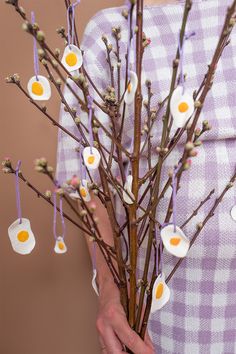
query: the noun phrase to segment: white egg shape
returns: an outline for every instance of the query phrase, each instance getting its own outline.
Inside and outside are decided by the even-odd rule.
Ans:
[[[88,181],[84,179],[83,179],[80,185],[80,189],[79,187],[80,193],[82,197],[85,202],[89,202],[91,199],[91,198],[88,186]]]
[[[130,204],[130,205],[134,203],[134,198],[135,200],[134,194],[132,192],[132,187],[133,177],[132,175],[128,175],[124,186],[123,195],[123,201],[124,199],[125,203]]]
[[[97,274],[97,270],[95,269],[93,269],[92,285],[92,286],[94,290],[97,295],[98,296],[99,296],[98,287],[96,281]]]
[[[130,80],[124,96],[124,100],[127,105],[129,105],[134,101],[135,95],[137,89],[138,83],[138,79],[136,73],[134,71],[130,71]]]
[[[170,109],[173,119],[174,124],[177,128],[181,128],[185,125],[188,120],[192,115],[194,111],[194,101],[192,95],[191,95],[185,91],[183,94],[183,87],[179,85],[176,88],[173,92],[172,95],[170,102]]]
[[[101,156],[98,150],[94,147],[87,146],[89,147],[85,147],[83,151],[83,159],[86,166],[89,170],[93,170],[98,168],[100,162]]]
[[[233,220],[236,221],[236,205],[234,206],[233,206],[230,213]]]
[[[47,78],[43,76],[39,75],[37,76],[38,77],[34,76],[28,81],[27,88],[28,92],[30,96],[33,100],[45,101],[50,99],[51,95],[51,87],[49,82]]]
[[[11,224],[8,229],[8,233],[11,243],[13,249],[16,253],[24,255],[31,253],[34,248],[36,243],[34,235],[31,229],[30,222],[27,218],[22,218],[22,223],[20,223],[20,219],[18,219]]]
[[[173,224],[169,224],[162,228],[160,233],[164,246],[168,253],[169,253],[177,257],[181,258],[185,257],[189,249],[190,245],[190,243],[189,239],[185,236],[184,232],[179,228],[181,227],[176,226],[176,231],[174,231],[174,226]]]
[[[158,310],[159,310],[166,305],[165,304],[169,301],[170,297],[170,290],[165,281],[165,276],[162,272],[156,279],[152,290],[152,296],[151,313],[152,313]]]
[[[55,243],[54,249],[55,253],[60,254],[66,253],[67,251],[67,246],[65,245],[64,238],[60,236],[58,236]]]
[[[71,44],[71,45],[66,46],[64,51],[63,56],[61,61],[65,68],[70,72],[76,71],[77,70],[81,67],[83,63],[83,59],[81,50],[76,46]]]

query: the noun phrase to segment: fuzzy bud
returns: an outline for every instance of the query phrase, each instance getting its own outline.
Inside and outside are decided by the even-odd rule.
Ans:
[[[185,148],[187,151],[191,151],[194,147],[194,144],[190,141],[186,143]]]
[[[43,42],[45,40],[45,36],[44,32],[40,30],[39,32],[38,30],[36,37],[38,41]]]
[[[45,195],[48,199],[50,199],[52,195],[51,191],[50,190],[46,190]]]

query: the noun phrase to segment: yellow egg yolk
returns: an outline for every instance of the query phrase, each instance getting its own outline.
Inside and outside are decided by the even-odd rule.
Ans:
[[[29,235],[27,231],[24,230],[20,231],[17,235],[17,237],[20,242],[25,242],[29,239]]]
[[[68,66],[72,67],[76,65],[78,60],[76,54],[72,52],[71,51],[68,55],[67,53],[65,60]]]
[[[87,196],[87,192],[86,192],[85,188],[81,188],[80,190],[81,196],[85,198]]]
[[[37,81],[35,81],[34,83],[33,81],[32,88],[32,93],[38,96],[42,96],[44,92],[44,91],[43,87],[41,83]]]
[[[178,107],[178,108],[181,113],[185,113],[189,108],[188,104],[185,102],[181,102]]]
[[[58,243],[58,247],[60,250],[64,250],[65,248],[65,246],[63,242],[61,241],[59,242]]]
[[[177,237],[172,237],[170,240],[170,244],[174,246],[176,246],[180,243],[181,239]]]
[[[131,94],[132,86],[131,82],[130,81],[127,88],[129,94],[130,92]]]
[[[156,291],[156,299],[160,299],[162,297],[163,293],[164,287],[163,283],[159,283],[157,286]]]
[[[95,156],[94,155],[90,155],[88,158],[88,162],[89,164],[93,164],[95,160]]]

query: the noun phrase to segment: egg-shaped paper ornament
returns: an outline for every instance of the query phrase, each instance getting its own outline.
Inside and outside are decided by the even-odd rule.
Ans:
[[[11,224],[8,229],[8,233],[11,243],[13,250],[17,253],[24,255],[31,253],[34,248],[36,243],[34,235],[31,229],[30,221],[25,218],[21,218],[22,222],[20,224],[20,219],[18,219]]]
[[[233,220],[236,221],[236,205],[232,207],[230,213]]]
[[[170,104],[170,109],[173,119],[174,124],[177,128],[181,128],[185,125],[188,120],[192,115],[194,111],[194,101],[192,95],[191,95],[185,91],[183,94],[183,87],[180,85],[176,87],[176,88],[173,92],[171,97]]]
[[[36,75],[38,76],[34,76],[28,81],[27,88],[28,92],[31,98],[34,100],[44,101],[49,100],[49,99],[51,96],[51,87],[49,82],[47,78],[41,75]]]
[[[63,56],[61,61],[65,68],[70,72],[76,71],[77,70],[81,67],[83,63],[83,59],[81,50],[76,46],[73,44],[71,44],[66,46],[64,51]]]
[[[134,71],[130,71],[130,80],[127,87],[124,97],[124,100],[127,105],[131,104],[134,100],[138,84],[138,79],[136,73]]]
[[[81,196],[85,202],[89,202],[91,199],[91,198],[88,186],[88,181],[85,179],[83,179],[80,185],[80,188],[79,188]]]
[[[98,287],[96,281],[97,274],[97,270],[95,269],[93,269],[92,285],[92,286],[94,290],[97,295],[98,296],[99,296]]]
[[[67,247],[64,241],[64,238],[60,236],[58,236],[55,242],[55,244],[54,249],[55,253],[60,254],[66,253],[67,251]]]
[[[134,198],[135,200],[134,194],[132,192],[132,187],[133,177],[132,175],[128,175],[124,186],[123,195],[123,201],[124,199],[125,203],[130,204],[130,205],[134,203]]]
[[[155,312],[155,311],[159,310],[169,301],[170,297],[170,290],[165,281],[165,277],[164,273],[162,273],[156,278],[152,291],[152,296],[151,313]]]
[[[98,168],[100,162],[101,156],[98,150],[94,147],[87,146],[89,147],[85,147],[83,151],[83,157],[84,163],[89,170],[93,170]]]
[[[181,229],[180,227],[176,226],[176,231],[174,225],[175,224],[168,224],[162,228],[160,233],[161,235],[162,241],[167,252],[177,257],[181,258],[185,257],[188,251],[190,246],[190,242],[189,240]]]

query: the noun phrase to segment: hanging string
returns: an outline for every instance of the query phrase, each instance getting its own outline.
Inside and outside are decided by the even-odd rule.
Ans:
[[[162,273],[163,267],[163,255],[162,257],[163,249],[163,245],[161,237],[159,239],[159,248],[158,245],[158,233],[156,229],[155,230],[156,248],[156,275],[157,277],[159,273]],[[159,253],[160,251],[160,255],[159,257]]]
[[[19,222],[20,225],[22,222],[22,215],[20,199],[19,181],[19,172],[21,164],[21,163],[20,159],[17,164],[17,166],[15,172],[15,181],[16,197],[16,201],[17,211]]]
[[[178,42],[179,58],[180,76],[180,85],[182,86],[183,90],[183,95],[185,91],[185,86],[184,73],[183,69],[184,55],[184,47],[185,41],[189,39],[191,37],[195,35],[196,33],[197,32],[193,31],[188,34],[184,34],[182,42],[182,46],[181,43],[181,33],[179,30]]]
[[[39,62],[37,46],[37,42],[35,37],[33,35],[33,50],[34,66],[34,70],[37,82],[38,81],[39,81],[38,77],[39,73]],[[32,26],[35,22],[35,15],[33,11],[31,13],[31,18]]]
[[[175,167],[173,172],[172,179],[172,195],[173,213],[173,218],[174,232],[176,232],[176,221],[177,209],[176,205],[177,187],[177,180],[176,176],[182,165],[180,164],[176,167]]]
[[[127,56],[127,61],[128,79],[128,83],[130,80],[130,58],[131,44],[133,36],[132,30],[131,27],[132,25],[131,20],[132,22],[131,10],[132,6],[130,2],[129,1],[128,12],[129,10],[128,19],[128,39]]]
[[[82,148],[82,143],[79,150],[79,155],[80,171],[80,178],[82,186],[83,186],[83,180],[86,180],[87,175],[86,174],[86,169],[83,161]]]
[[[56,231],[56,226],[57,208],[56,206],[57,202],[56,194],[54,191],[53,196],[54,211],[53,224],[53,230],[54,238],[57,240],[58,237]],[[63,233],[61,237],[64,239],[65,235],[65,223],[63,213],[62,200],[62,196],[60,196],[59,206],[60,212],[61,221],[62,225]]]
[[[93,98],[89,95],[87,97],[88,104],[87,106],[89,110],[89,119],[88,117],[89,123],[89,131],[90,147],[90,152],[92,155],[93,139],[92,122],[92,120],[93,107],[92,106],[93,102]]]
[[[68,7],[67,12],[67,27],[68,31],[67,35],[68,41],[68,45],[74,44],[74,41],[75,25],[74,21],[75,17],[75,8],[80,2],[80,0],[78,0],[73,4]],[[72,12],[71,23],[70,20],[70,12]]]

